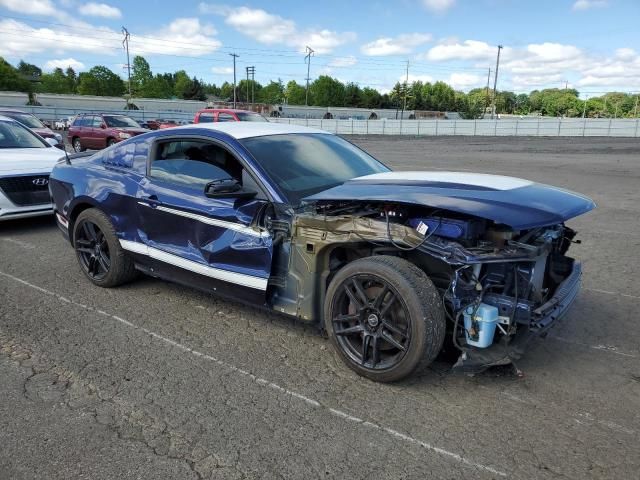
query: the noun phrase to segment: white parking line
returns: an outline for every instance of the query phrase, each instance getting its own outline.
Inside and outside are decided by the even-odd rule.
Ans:
[[[592,345],[585,343],[571,340],[561,337],[552,335],[548,335],[547,338],[559,341],[564,343],[576,345],[596,350],[607,352],[626,357],[637,358],[637,355],[624,352],[620,351],[618,347],[613,346],[609,345]]]
[[[640,296],[622,293],[597,289],[586,287],[585,286],[584,290],[605,294],[617,296],[626,297],[625,298],[640,299]]]
[[[195,356],[212,362],[233,372],[248,378],[257,384],[274,390],[302,401],[311,407],[320,408],[332,415],[347,421],[359,424],[364,427],[382,431],[394,437],[454,460],[462,464],[503,477],[507,477],[506,473],[468,459],[460,455],[414,438],[388,427],[378,424],[366,421],[342,411],[323,405],[318,401],[259,377],[249,372],[209,355],[195,350],[143,327],[134,324],[122,318],[69,299],[56,293],[4,272],[0,271],[0,275],[47,295],[51,296],[61,301],[110,318],[130,328],[141,331],[164,343]]]

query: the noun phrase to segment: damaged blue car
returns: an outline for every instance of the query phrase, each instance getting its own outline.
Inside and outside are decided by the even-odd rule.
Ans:
[[[428,365],[445,347],[460,350],[456,368],[472,372],[518,360],[532,337],[542,334],[568,311],[580,288],[581,264],[566,254],[577,234],[565,222],[594,208],[594,202],[580,194],[524,180],[500,176],[451,172],[401,172],[392,170],[346,140],[320,130],[280,124],[237,122],[180,127],[143,134],[96,153],[75,155],[60,161],[51,174],[49,186],[59,227],[71,243],[85,277],[98,286],[114,287],[134,279],[138,272],[241,300],[306,321],[321,323],[343,362],[362,376],[381,382],[396,381]]]

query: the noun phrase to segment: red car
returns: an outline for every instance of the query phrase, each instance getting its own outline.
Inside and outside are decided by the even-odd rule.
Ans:
[[[38,118],[30,113],[12,109],[0,109],[0,115],[11,118],[21,123],[35,133],[44,138],[54,138],[59,144],[63,144],[62,137],[59,133],[54,132],[49,128]]]
[[[118,142],[149,131],[148,129],[143,128],[134,120],[124,115],[114,114],[80,114],[75,119],[68,131],[68,138],[75,151],[79,152],[89,149],[101,149],[112,145]]]
[[[194,123],[203,123],[224,122],[243,121],[266,122],[269,121],[260,114],[250,111],[234,109],[204,109],[199,111],[195,114]]]

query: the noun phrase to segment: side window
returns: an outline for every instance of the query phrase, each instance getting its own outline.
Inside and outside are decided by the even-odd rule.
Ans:
[[[82,116],[80,117],[76,117],[76,118],[73,123],[73,126],[79,127],[84,126],[84,122],[86,117]]]
[[[209,112],[204,112],[199,115],[198,123],[210,123],[214,122],[214,114]]]
[[[171,140],[173,141],[162,142],[157,145],[150,164],[149,176],[165,181],[191,186],[199,189],[212,181],[232,178],[242,183],[242,166],[235,157],[222,147],[209,142],[194,140]]]
[[[235,119],[231,114],[225,113],[219,113],[218,116],[218,122],[230,122],[235,121]]]
[[[89,126],[96,128],[100,128],[103,122],[102,121],[102,117],[98,116],[94,116],[93,118],[92,116],[92,122]]]

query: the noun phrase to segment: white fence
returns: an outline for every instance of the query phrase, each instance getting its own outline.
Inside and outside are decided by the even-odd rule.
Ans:
[[[470,136],[577,136],[594,137],[599,136],[622,137],[640,137],[640,119],[596,119],[514,118],[491,120],[365,120],[299,119],[279,118],[269,120],[281,123],[313,127],[339,134],[356,135],[403,135],[426,136],[447,136],[451,135]]]

